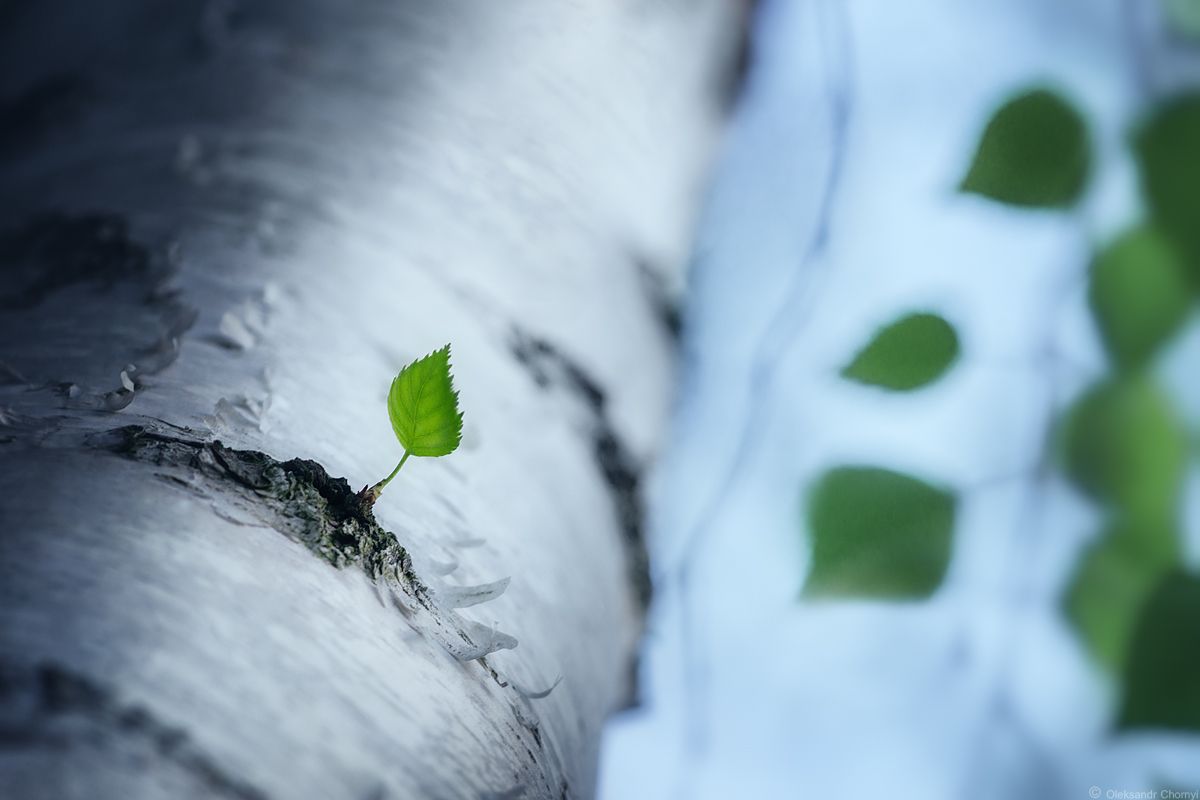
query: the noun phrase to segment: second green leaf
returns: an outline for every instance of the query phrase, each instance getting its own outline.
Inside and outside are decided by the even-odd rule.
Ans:
[[[922,598],[932,594],[941,583],[950,561],[957,499],[951,492],[907,475],[880,468],[862,467],[840,467],[825,474],[812,489],[808,501],[808,527],[812,551],[811,568],[803,591],[806,597],[832,597]]]
[[[842,371],[843,377],[862,383],[897,391],[913,390],[932,382],[943,375],[959,355],[959,342],[954,328],[942,318],[933,313],[911,313],[882,328]]]

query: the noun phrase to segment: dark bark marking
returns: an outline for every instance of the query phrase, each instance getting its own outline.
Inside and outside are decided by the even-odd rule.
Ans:
[[[94,88],[83,76],[71,74],[55,74],[36,82],[16,97],[0,105],[0,159],[17,159],[28,149],[34,148],[61,129],[78,121],[86,105],[94,99]]]
[[[23,406],[45,405],[116,412],[130,404],[144,377],[165,369],[178,357],[180,337],[193,325],[197,315],[167,284],[175,269],[169,256],[131,238],[126,218],[118,214],[97,213],[82,215],[45,214],[32,217],[22,225],[0,234],[0,266],[6,278],[0,288],[0,361],[4,363],[2,383],[19,383],[49,391],[22,397]],[[86,304],[67,298],[55,301],[55,294],[82,284],[103,297]],[[117,320],[120,334],[101,335],[112,328],[108,320]]]
[[[510,352],[525,369],[537,386],[545,390],[558,385],[578,397],[588,411],[592,424],[590,433],[593,457],[609,489],[623,535],[630,576],[638,596],[644,607],[650,602],[651,586],[647,553],[643,532],[643,505],[640,490],[640,468],[632,455],[622,443],[608,414],[606,393],[586,370],[549,342],[513,326],[509,342]]]
[[[198,781],[209,796],[239,800],[266,800],[267,795],[249,783],[221,768],[214,759],[192,742],[186,731],[160,719],[148,707],[123,701],[112,688],[59,664],[44,662],[31,667],[0,663],[0,700],[5,712],[0,719],[0,747],[8,749],[39,747],[57,749],[73,747],[80,744],[103,747],[129,742],[146,747],[159,757],[183,769]]]
[[[662,270],[654,266],[649,259],[634,257],[634,262],[644,293],[656,316],[674,344],[678,345],[682,334],[683,320],[679,300],[671,290]]]
[[[51,293],[72,284],[90,282],[107,289],[119,281],[151,282],[156,270],[149,249],[130,238],[127,221],[120,215],[98,213],[78,216],[48,214],[35,216],[24,225],[0,234],[0,261],[4,266],[8,277],[0,291],[0,309],[31,308],[39,304]]]

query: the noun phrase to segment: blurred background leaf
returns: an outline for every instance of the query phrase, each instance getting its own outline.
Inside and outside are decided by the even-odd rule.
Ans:
[[[1145,375],[1129,375],[1105,380],[1084,393],[1067,415],[1062,432],[1067,472],[1075,484],[1094,499],[1114,505],[1127,519],[1155,522],[1172,519],[1176,513],[1186,453],[1185,433],[1168,397]]]
[[[1169,729],[1195,731],[1200,730],[1200,595],[1200,578],[1174,571],[1165,577],[1150,596],[1142,610],[1135,630],[1125,671],[1122,703],[1117,724],[1118,729]]]
[[[803,592],[806,597],[855,596],[890,598],[922,598],[934,593],[944,577],[951,554],[956,502],[954,495],[908,475],[871,467],[846,467],[830,470],[812,488],[809,499],[808,520],[812,551],[811,568]]]
[[[936,380],[952,365],[959,352],[958,338],[954,328],[941,317],[930,313],[913,313],[899,319],[881,329],[841,373],[846,378],[862,383],[899,391],[915,389]]]
[[[1135,147],[1139,163],[1143,192],[1156,221],[1183,249],[1193,286],[1200,285],[1200,204],[1198,194],[1200,187],[1200,94],[1188,94],[1176,98],[1160,107],[1143,125],[1135,136]]]
[[[1161,578],[1179,563],[1179,534],[1173,524],[1164,521],[1119,519],[1111,522],[1100,538],[1082,557],[1066,598],[1066,613],[1095,659],[1108,669],[1117,672],[1125,661],[1134,624],[1147,596]]]
[[[1154,228],[1143,226],[1129,231],[1108,246],[1094,261],[1089,288],[1089,298],[1104,344],[1115,364],[1123,368],[1135,368],[1149,360],[1165,342],[1179,329],[1190,310],[1189,284],[1182,258],[1172,242]]]
[[[1090,170],[1090,147],[1085,123],[1078,111],[1060,95],[1044,89],[1035,89],[1017,97],[1003,105],[987,124],[972,164],[960,187],[962,191],[982,195],[1007,204],[1029,207],[1068,207],[1081,195]]]
[[[1200,38],[1200,0],[1163,0],[1163,5],[1165,10],[1168,23],[1175,32],[1188,37]]]

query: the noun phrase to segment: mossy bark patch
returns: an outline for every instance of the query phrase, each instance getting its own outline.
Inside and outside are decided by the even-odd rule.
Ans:
[[[235,485],[258,499],[256,513],[267,524],[306,546],[309,550],[340,569],[357,563],[374,579],[395,576],[423,603],[427,600],[427,589],[414,575],[409,555],[390,531],[384,530],[345,479],[332,477],[320,464],[303,458],[280,461],[263,452],[230,448],[217,441],[193,440],[152,431],[142,426],[127,426],[94,436],[91,443],[124,457],[159,465],[186,467],[208,481]]]

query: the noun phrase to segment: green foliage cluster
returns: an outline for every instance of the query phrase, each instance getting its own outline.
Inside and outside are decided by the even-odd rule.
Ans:
[[[1132,135],[1146,215],[1098,251],[1089,272],[1088,301],[1111,367],[1108,374],[1081,394],[1060,420],[1056,441],[1068,480],[1104,509],[1105,526],[1079,563],[1064,598],[1065,612],[1094,658],[1118,678],[1121,699],[1115,722],[1119,729],[1159,728],[1200,730],[1200,578],[1183,564],[1180,509],[1187,458],[1187,434],[1172,401],[1153,375],[1156,359],[1196,309],[1200,285],[1200,93],[1174,98],[1151,112]],[[956,500],[952,493],[912,477],[870,467],[838,467],[818,479],[809,491],[807,525],[813,559],[803,594],[807,597],[922,598],[934,592],[941,582],[951,555]],[[1001,106],[986,126],[960,190],[1008,205],[1036,210],[1071,209],[1079,203],[1093,168],[1089,132],[1083,116],[1064,96],[1040,87],[1017,96]],[[847,379],[893,391],[912,391],[941,377],[960,352],[955,331],[942,317],[923,312],[908,314],[882,329],[841,372]]]
[[[1104,509],[1104,529],[1081,559],[1065,597],[1065,612],[1094,658],[1119,678],[1121,691],[1117,728],[1170,728],[1200,730],[1200,674],[1193,669],[1200,652],[1200,578],[1185,571],[1181,538],[1181,502],[1187,458],[1187,432],[1169,396],[1158,384],[1153,371],[1157,357],[1195,311],[1200,284],[1200,95],[1183,95],[1156,108],[1131,136],[1146,210],[1145,217],[1100,250],[1092,262],[1087,296],[1112,371],[1080,396],[1061,421],[1059,440],[1065,472],[1074,484]],[[1180,669],[1179,660],[1190,661],[1193,666]]]

